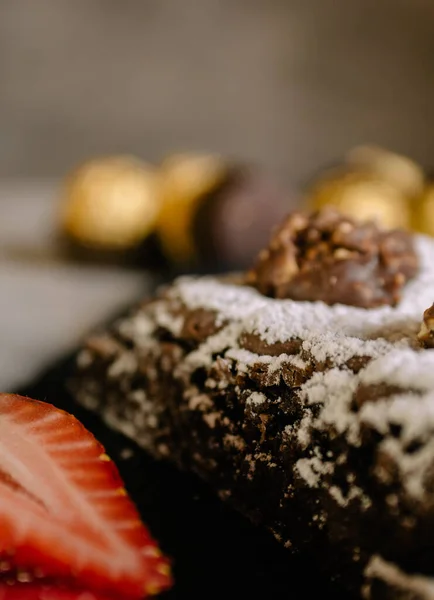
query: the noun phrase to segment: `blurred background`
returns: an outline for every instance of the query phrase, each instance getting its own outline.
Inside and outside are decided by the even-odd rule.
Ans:
[[[379,171],[358,174],[347,183],[347,166],[333,177],[338,181],[314,198],[313,206],[335,201],[355,213],[380,216],[386,224],[419,229],[428,221],[433,233],[434,193],[429,177],[434,155],[434,3],[430,0],[121,0],[0,0],[0,289],[0,330],[7,341],[0,353],[0,384],[9,389],[76,344],[97,324],[154,288],[165,264],[165,278],[181,271],[208,271],[246,267],[284,212],[307,204],[305,186],[331,165],[341,165],[349,149],[371,143],[409,157],[413,162],[388,164],[388,182],[378,181]],[[99,164],[79,173],[68,188],[64,178],[78,165],[101,157],[127,155],[136,158]],[[410,213],[423,200],[427,209],[416,226]],[[249,164],[255,170],[240,174],[240,166]],[[192,152],[194,161],[183,162]]]
[[[6,177],[35,177],[60,176],[75,163],[92,155],[129,152],[156,161],[169,152],[187,149],[207,150],[260,163],[283,174],[292,184],[304,181],[312,172],[356,144],[374,141],[429,165],[434,155],[434,77],[434,4],[429,0],[195,0],[37,0],[0,0],[0,175]]]

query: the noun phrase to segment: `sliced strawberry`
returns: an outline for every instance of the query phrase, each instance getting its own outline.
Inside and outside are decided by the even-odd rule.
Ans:
[[[26,584],[14,583],[13,585],[2,583],[0,585],[0,600],[111,600],[106,596],[96,595],[95,593],[87,591],[69,589],[65,587],[53,586],[49,584],[36,584],[32,583]]]
[[[3,571],[7,570],[9,560],[12,568],[23,568],[40,576],[67,580],[73,578],[86,588],[119,595],[123,598],[141,598],[170,586],[169,567],[142,522],[134,505],[128,497],[116,468],[104,452],[103,448],[75,417],[48,404],[11,394],[0,394],[0,554],[3,558]]]

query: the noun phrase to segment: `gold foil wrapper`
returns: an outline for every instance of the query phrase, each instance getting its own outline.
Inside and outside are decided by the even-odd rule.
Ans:
[[[391,185],[400,191],[406,196],[412,198],[417,196],[422,192],[424,185],[425,175],[421,166],[406,156],[399,154],[378,146],[367,145],[353,148],[347,155],[346,160],[350,168],[357,170],[362,170],[368,172]]]
[[[409,199],[395,187],[388,182],[380,179],[369,173],[344,170],[319,180],[311,189],[307,196],[307,201],[311,208],[319,209],[327,205],[334,205],[345,214],[360,221],[375,220],[378,224],[387,228],[409,228],[411,224],[411,215]]]
[[[62,227],[65,234],[76,242],[83,246],[100,250],[125,250],[136,246],[154,230],[158,216],[159,206],[158,183],[159,179],[155,169],[138,159],[128,156],[114,156],[89,160],[73,171],[65,180],[62,219]]]
[[[414,208],[413,225],[416,230],[429,235],[434,236],[434,184],[428,184],[416,203]]]
[[[170,156],[163,161],[160,172],[161,176],[160,196],[161,208],[157,228],[164,254],[176,263],[189,262],[195,255],[195,249],[192,232],[193,217],[201,198],[221,180],[226,172],[226,165],[220,157],[215,155],[187,153]]]

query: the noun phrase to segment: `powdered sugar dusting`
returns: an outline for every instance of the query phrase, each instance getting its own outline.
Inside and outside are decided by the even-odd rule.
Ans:
[[[155,323],[145,314],[141,312],[119,322],[118,326],[119,332],[125,339],[135,339],[148,340],[155,328]]]
[[[422,312],[432,303],[434,292],[434,271],[431,266],[434,262],[434,243],[428,238],[419,235],[416,239],[416,246],[420,257],[421,267],[419,275],[405,287],[402,299],[398,307],[383,307],[369,310],[341,305],[328,306],[321,302],[296,302],[289,300],[277,300],[264,297],[254,289],[242,286],[222,282],[210,277],[197,279],[187,278],[180,278],[171,294],[179,297],[186,306],[192,309],[205,308],[215,312],[221,317],[242,322],[246,332],[259,334],[264,341],[271,343],[295,338],[306,339],[317,338],[321,340],[327,333],[350,339],[360,338],[364,340],[380,338],[394,342],[398,339],[406,339],[408,344],[420,325]]]
[[[374,427],[381,433],[387,433],[388,429],[390,423],[401,426],[400,437],[402,444],[407,445],[416,440],[423,441],[420,437],[421,432],[434,433],[434,390],[423,397],[419,397],[414,393],[405,393],[401,395],[395,395],[392,399],[380,400],[374,403],[367,403],[361,408],[360,415],[361,422],[369,424]]]
[[[374,382],[379,379],[393,385],[398,385],[410,381],[421,389],[429,389],[434,386],[434,352],[420,352],[415,338],[421,321],[423,311],[432,304],[434,297],[434,244],[432,240],[423,236],[417,236],[416,242],[421,264],[420,274],[405,287],[400,304],[396,307],[385,307],[369,310],[340,305],[328,306],[321,302],[298,302],[265,298],[253,288],[221,282],[214,278],[180,278],[169,294],[190,309],[204,308],[215,312],[221,322],[228,321],[229,325],[206,341],[197,351],[189,355],[188,359],[191,364],[206,364],[212,353],[228,349],[232,358],[247,366],[258,360],[258,356],[239,347],[238,339],[241,333],[255,334],[269,344],[296,339],[303,340],[303,349],[308,352],[320,363],[330,358],[336,366],[343,365],[350,357],[363,356],[382,359],[370,364],[362,382]],[[278,367],[276,356],[268,361]]]
[[[267,401],[267,397],[262,393],[258,392],[253,392],[246,400],[246,406],[251,406],[256,407],[260,406],[266,402]]]
[[[383,354],[391,349],[391,344],[383,339],[378,339],[374,341],[368,340],[363,340],[352,337],[346,337],[337,332],[326,332],[321,335],[310,335],[303,343],[303,349],[307,351],[319,362],[325,362],[328,358],[333,357],[334,364],[341,365],[354,356],[368,356],[375,357]]]
[[[282,353],[278,357],[255,353],[240,346],[241,335],[252,334],[268,344],[283,343],[296,339],[301,341],[303,353],[319,364],[327,364],[328,368],[314,373],[300,388],[299,396],[306,406],[302,432],[298,432],[300,446],[306,446],[312,430],[332,430],[337,435],[344,435],[349,443],[355,446],[360,445],[360,428],[367,423],[387,434],[391,421],[402,427],[404,435],[393,452],[393,460],[399,462],[401,470],[409,473],[408,493],[419,498],[423,492],[423,472],[428,462],[415,454],[409,463],[403,446],[409,439],[424,438],[433,432],[434,406],[434,362],[434,352],[421,351],[416,341],[416,335],[425,309],[433,303],[434,295],[434,241],[420,235],[415,241],[421,262],[420,274],[404,288],[402,300],[397,307],[385,307],[369,310],[341,305],[329,306],[321,302],[300,302],[270,299],[249,287],[221,281],[212,277],[179,279],[168,292],[172,302],[179,303],[192,310],[200,308],[215,312],[217,323],[228,323],[188,355],[180,369],[192,371],[200,366],[210,366],[218,353],[235,362],[238,372],[248,372],[254,366],[263,365],[268,373],[268,385],[276,384],[284,367],[290,365],[298,370],[307,366],[302,356]],[[380,383],[399,388],[416,390],[427,397],[416,408],[410,393],[399,398],[389,397],[386,402],[369,403],[358,413],[350,408],[358,386],[376,385]],[[317,483],[322,474],[319,457],[298,460],[297,467],[300,475],[311,486]],[[369,363],[357,373],[345,368],[346,362],[355,357],[365,357]],[[321,411],[314,417],[308,406],[321,405]],[[263,400],[262,395],[247,400],[249,405]],[[159,322],[167,320],[159,311]],[[410,477],[416,469],[418,475]],[[335,490],[335,498],[341,492]]]
[[[374,361],[369,364],[361,377],[361,382],[365,384],[373,384],[381,382],[405,388],[411,384],[411,388],[423,391],[427,391],[434,388],[434,353],[430,351],[415,351],[408,347],[403,347],[398,349],[393,348],[383,356]]]
[[[321,465],[320,461],[316,457],[310,458],[302,458],[297,461],[295,466],[300,475],[306,482],[310,487],[317,487],[320,479],[319,472]]]
[[[366,379],[375,380],[377,366],[380,379],[387,366],[389,384],[400,385],[401,380],[406,380],[412,364],[411,381],[418,381],[417,386],[429,388],[434,380],[434,369],[427,369],[427,363],[434,363],[434,353],[420,361],[416,337],[423,311],[431,304],[434,296],[434,243],[421,235],[416,241],[421,263],[420,273],[405,289],[399,307],[385,307],[369,310],[341,305],[329,306],[321,302],[299,302],[266,298],[252,288],[220,281],[211,277],[198,278],[180,278],[168,292],[171,302],[179,303],[192,310],[200,308],[215,312],[217,323],[230,323],[213,336],[209,337],[197,350],[189,354],[182,368],[191,370],[212,364],[213,354],[227,352],[227,357],[236,360],[238,369],[245,372],[255,363],[268,361],[270,375],[280,369],[285,361],[296,366],[294,362],[300,357],[261,357],[239,346],[239,339],[242,334],[255,334],[268,344],[297,339],[302,340],[304,350],[320,363],[329,360],[339,367],[352,357],[360,356],[384,359],[369,369]],[[174,334],[180,330],[182,324],[170,315],[165,315],[160,306],[157,316],[159,325],[165,324]],[[400,364],[406,364],[405,370],[401,370]]]
[[[356,416],[350,411],[350,404],[355,390],[358,384],[358,377],[349,371],[336,368],[322,373],[317,373],[301,387],[300,396],[308,404],[312,405],[320,403],[324,405],[319,418],[314,421],[318,429],[324,429],[333,426],[337,433],[349,432]]]
[[[404,572],[394,564],[384,560],[381,556],[373,555],[365,570],[365,576],[369,579],[379,579],[390,585],[396,592],[398,598],[398,594],[408,592],[410,593],[409,598],[423,598],[427,600],[434,600],[434,582],[431,578],[420,575],[410,575]],[[363,596],[367,599],[371,598],[371,587],[369,583],[363,591]]]

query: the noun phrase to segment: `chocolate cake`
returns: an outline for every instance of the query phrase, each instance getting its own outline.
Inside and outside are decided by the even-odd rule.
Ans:
[[[385,234],[371,228],[367,233],[347,220],[335,220],[332,228],[316,216],[293,229],[285,229],[283,251],[275,239],[249,276],[181,278],[102,333],[91,337],[79,354],[73,388],[77,401],[100,414],[112,427],[125,433],[158,458],[168,459],[204,478],[221,496],[256,523],[268,528],[287,549],[307,553],[333,577],[361,598],[422,600],[434,597],[434,351],[423,348],[418,339],[423,312],[432,304],[434,293],[434,241],[424,237],[411,238],[402,232]],[[339,293],[326,286],[325,297],[314,283],[320,271],[326,271],[349,294],[340,300]],[[304,299],[281,298],[284,290],[301,289],[285,281],[297,276],[304,286]],[[271,263],[278,280],[261,281],[265,263],[272,256],[281,263]],[[335,231],[348,232],[354,227],[350,242]],[[354,307],[344,298],[360,299]],[[293,267],[283,269],[289,256]],[[360,269],[352,268],[350,261],[358,261]]]

